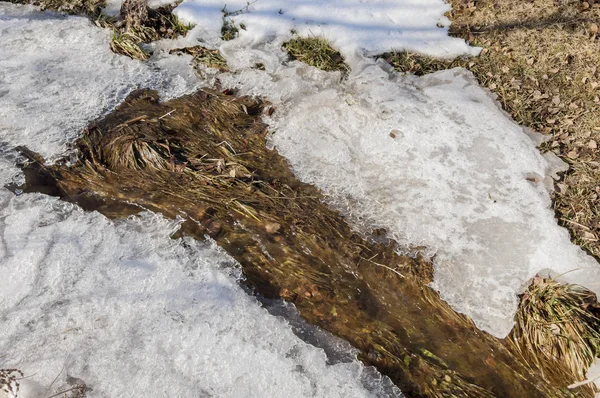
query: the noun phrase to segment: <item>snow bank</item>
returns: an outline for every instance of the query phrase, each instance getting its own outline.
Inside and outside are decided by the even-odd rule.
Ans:
[[[254,45],[274,39],[279,43],[292,37],[291,31],[295,30],[300,36],[317,36],[326,38],[349,59],[358,51],[370,54],[378,54],[388,51],[405,49],[443,57],[453,57],[464,54],[478,54],[478,49],[469,47],[464,40],[448,37],[446,27],[451,23],[443,14],[451,8],[442,0],[357,0],[353,1],[327,0],[300,1],[294,0],[258,0],[254,1],[238,0],[185,0],[175,10],[175,14],[183,21],[197,24],[202,36],[205,41],[220,37],[223,23],[223,11],[236,14],[228,18],[240,28],[240,39],[249,41]]]
[[[278,106],[273,119],[268,121],[275,132],[271,141],[289,161],[300,178],[323,189],[334,205],[342,209],[357,228],[383,227],[404,247],[425,247],[429,254],[436,254],[434,286],[455,309],[472,317],[480,328],[503,338],[512,328],[518,293],[536,273],[564,274],[560,280],[582,284],[600,294],[600,265],[570,241],[568,232],[557,225],[546,186],[547,177],[555,168],[539,152],[529,137],[499,109],[497,104],[466,70],[457,68],[419,78],[386,72],[384,64],[360,57],[354,59],[355,67],[347,80],[341,81],[339,74],[322,72],[298,62],[280,67],[275,45],[249,47],[242,41],[221,46],[230,63],[242,65],[250,60],[264,63],[268,73],[246,70],[234,76],[220,77],[226,85],[240,87],[244,93],[264,95]]]
[[[355,352],[328,334],[321,334],[321,344],[327,345],[327,352],[300,339],[286,321],[272,315],[238,285],[241,273],[236,263],[209,242],[173,240],[168,237],[178,224],[150,214],[114,223],[97,213],[86,213],[75,206],[40,194],[14,195],[0,188],[0,367],[18,367],[31,377],[19,398],[39,397],[56,376],[55,391],[81,379],[91,388],[88,397],[246,397],[250,396],[333,397],[402,396],[389,380],[355,360]],[[83,19],[36,12],[29,8],[0,3],[0,156],[0,187],[22,178],[15,166],[13,147],[22,143],[50,158],[60,153],[87,121],[120,102],[129,91],[139,85],[158,88],[166,95],[176,95],[194,88],[191,69],[167,60],[171,71],[160,70],[156,64],[144,64],[109,53],[109,35]]]

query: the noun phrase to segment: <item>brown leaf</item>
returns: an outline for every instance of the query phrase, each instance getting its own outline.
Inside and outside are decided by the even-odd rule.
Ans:
[[[598,25],[596,23],[592,23],[590,26],[590,31],[593,35],[594,34],[598,33],[599,29]]]
[[[266,233],[273,234],[279,231],[281,227],[282,226],[278,223],[266,223],[265,226]]]
[[[574,159],[578,158],[579,155],[576,151],[572,150],[567,153],[567,155],[570,159]]]
[[[588,144],[588,148],[591,149],[597,149],[598,145],[597,147],[597,142],[594,140],[590,140]]]

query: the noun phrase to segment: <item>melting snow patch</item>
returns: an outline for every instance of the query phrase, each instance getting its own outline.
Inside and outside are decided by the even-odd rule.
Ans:
[[[74,138],[87,122],[120,103],[130,91],[139,87],[155,88],[168,97],[180,95],[193,89],[197,83],[192,73],[182,68],[171,71],[159,70],[153,66],[112,53],[110,49],[110,31],[98,28],[85,18],[75,17],[65,17],[55,13],[37,11],[32,7],[19,7],[5,3],[0,3],[0,85],[0,136],[2,140],[17,144],[27,144],[33,150],[57,153],[64,149],[64,144]]]
[[[219,0],[185,0],[175,9],[175,13],[182,21],[197,24],[205,40],[220,37],[224,12],[233,13],[229,18],[239,29],[240,38],[250,41],[254,45],[276,38],[280,42],[291,37],[293,29],[301,36],[317,36],[326,38],[347,58],[351,58],[358,51],[363,51],[369,54],[376,54],[388,51],[405,49],[443,57],[452,57],[464,54],[477,54],[478,50],[467,45],[464,40],[448,37],[446,26],[450,25],[449,20],[442,15],[451,8],[444,0],[359,0],[355,1],[321,0],[302,1],[290,0],[258,0],[254,1],[238,0],[229,1]]]
[[[280,318],[272,316],[238,286],[239,270],[231,259],[207,242],[171,240],[167,235],[177,224],[149,214],[114,224],[97,213],[85,213],[73,205],[41,195],[28,195],[7,199],[8,192],[3,190],[0,194],[8,204],[0,212],[0,273],[11,277],[3,278],[0,293],[0,348],[2,364],[21,368],[43,386],[49,386],[57,375],[61,375],[54,389],[64,390],[73,378],[82,379],[91,389],[89,397],[186,397],[209,396],[247,397],[253,396],[336,397],[400,396],[398,390],[356,361],[328,365],[325,352],[304,342],[293,334],[288,324]]]
[[[234,261],[211,244],[170,239],[168,235],[177,225],[158,216],[146,215],[115,223],[96,213],[86,213],[77,207],[37,193],[16,197],[1,186],[20,179],[11,148],[22,143],[48,157],[58,155],[89,121],[117,104],[137,86],[157,88],[166,96],[176,96],[193,89],[198,83],[190,69],[171,59],[159,61],[158,67],[168,65],[169,71],[159,69],[155,63],[140,63],[109,52],[109,33],[93,26],[85,19],[38,12],[33,8],[0,3],[0,225],[0,367],[17,367],[34,378],[25,380],[19,398],[39,398],[54,379],[53,390],[60,390],[81,379],[91,388],[88,397],[195,397],[202,396],[241,397],[253,396],[328,397],[402,396],[389,379],[356,361],[354,352],[341,344],[341,361],[332,361],[323,350],[298,339],[287,322],[271,315],[237,284],[241,274]]]

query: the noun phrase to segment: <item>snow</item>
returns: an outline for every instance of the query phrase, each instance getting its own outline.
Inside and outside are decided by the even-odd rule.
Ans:
[[[22,143],[52,159],[61,153],[87,121],[112,109],[135,87],[155,87],[166,98],[189,92],[208,81],[199,81],[187,64],[189,57],[168,57],[165,49],[202,42],[220,48],[234,72],[217,75],[224,87],[237,87],[242,94],[262,95],[278,108],[268,121],[274,133],[270,142],[283,154],[301,179],[321,187],[331,204],[341,210],[356,229],[366,231],[381,226],[405,248],[420,247],[435,258],[435,287],[456,310],[471,316],[479,327],[502,338],[510,330],[519,292],[536,273],[551,274],[563,281],[582,284],[600,294],[600,265],[569,241],[568,232],[556,224],[548,191],[560,162],[541,155],[528,135],[507,116],[463,68],[444,71],[420,78],[392,73],[384,63],[365,56],[399,48],[444,56],[477,52],[462,41],[446,35],[444,12],[449,8],[442,0],[303,1],[258,0],[232,20],[246,27],[234,41],[219,40],[224,2],[185,0],[175,11],[184,21],[198,23],[186,38],[152,44],[156,52],[148,64],[130,60],[108,51],[109,34],[83,19],[36,12],[32,8],[0,5],[0,185],[19,178],[10,149]],[[63,385],[69,376],[80,378],[94,388],[90,396],[163,396],[192,396],[259,396],[395,396],[388,380],[358,363],[348,348],[333,342],[327,352],[299,339],[288,322],[273,315],[240,288],[238,265],[211,244],[168,239],[177,223],[148,214],[115,223],[44,195],[15,196],[0,188],[0,272],[4,277],[0,297],[0,360],[37,375],[35,381],[46,387],[58,373]],[[325,36],[342,51],[352,70],[346,79],[288,59],[281,47],[293,28],[301,35]],[[245,2],[226,2],[228,12],[245,7]],[[250,68],[257,63],[264,63],[265,71]]]
[[[478,54],[479,50],[468,46],[464,40],[448,37],[446,27],[451,23],[443,14],[452,8],[442,0],[311,0],[300,1],[294,0],[258,0],[254,1],[238,0],[229,1],[219,0],[185,0],[175,9],[175,13],[183,22],[194,23],[199,27],[204,40],[220,37],[223,23],[224,11],[234,14],[226,18],[239,27],[239,40],[249,39],[252,46],[275,39],[279,43],[292,37],[292,29],[302,36],[315,36],[327,38],[345,57],[351,57],[358,52],[374,55],[388,51],[404,49],[444,57],[452,57],[464,54]]]
[[[46,150],[56,153],[64,149],[64,143],[69,142],[92,119],[118,104],[129,92],[138,87],[147,87],[156,89],[166,97],[178,96],[189,91],[198,84],[192,72],[185,74],[180,71],[161,70],[139,61],[134,61],[112,53],[108,45],[111,34],[109,30],[98,29],[85,18],[72,17],[66,18],[54,13],[35,13],[32,7],[12,7],[2,2],[0,9],[1,54],[0,61],[0,140],[29,143],[33,150]],[[56,114],[62,115],[61,121],[57,121]],[[86,82],[85,88],[81,87],[82,82]]]
[[[593,381],[598,390],[600,390],[600,358],[597,358],[595,362],[591,366],[588,370],[586,374],[587,380]],[[600,398],[600,392],[597,392],[595,396],[596,398]]]
[[[5,280],[0,308],[3,362],[16,365],[34,375],[37,382],[46,386],[60,373],[62,385],[68,377],[82,378],[93,390],[89,396],[106,397],[163,396],[167,397],[218,396],[240,397],[268,395],[272,396],[363,397],[394,392],[355,360],[329,365],[325,352],[304,342],[294,335],[285,321],[272,316],[238,286],[240,271],[234,262],[209,242],[169,240],[168,235],[177,225],[149,213],[115,224],[97,213],[86,213],[72,205],[40,194],[8,199],[8,205],[0,212],[3,253],[0,273],[12,275],[12,280]],[[375,391],[365,389],[371,378]]]
[[[41,397],[48,388],[54,393],[70,388],[69,382],[81,378],[91,389],[87,397],[209,397],[285,396],[296,397],[400,397],[400,392],[388,379],[357,361],[354,349],[326,333],[310,332],[312,328],[297,322],[293,328],[284,318],[271,315],[259,301],[241,288],[239,266],[212,243],[169,239],[169,234],[177,228],[177,223],[148,213],[115,223],[96,213],[86,213],[78,207],[41,194],[15,195],[0,187],[0,368],[19,367],[31,378],[24,380],[19,398]],[[22,179],[15,165],[14,145],[25,144],[48,157],[56,157],[87,121],[118,104],[133,87],[151,85],[169,96],[192,90],[198,80],[186,80],[193,72],[174,61],[143,64],[108,52],[109,35],[83,19],[36,12],[33,8],[0,4],[0,53],[4,54],[0,62],[0,121],[0,186]],[[320,335],[311,345],[300,338],[307,333]]]

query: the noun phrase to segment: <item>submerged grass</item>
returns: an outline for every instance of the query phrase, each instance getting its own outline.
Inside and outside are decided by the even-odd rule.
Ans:
[[[350,70],[339,51],[335,50],[326,39],[317,37],[297,37],[283,44],[283,48],[289,53],[292,58],[325,71],[341,71],[344,75]]]

